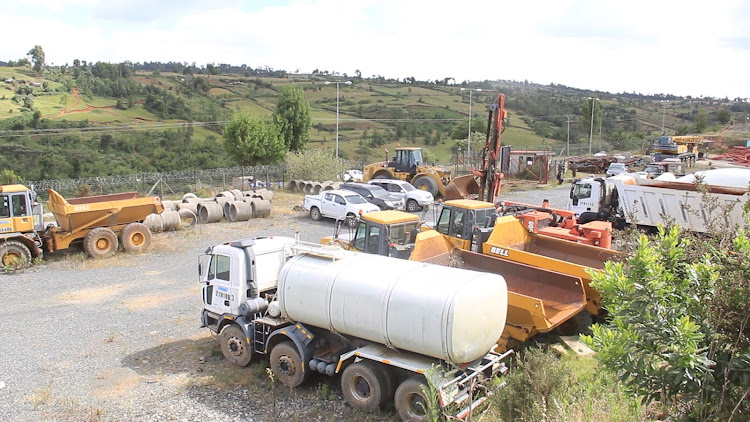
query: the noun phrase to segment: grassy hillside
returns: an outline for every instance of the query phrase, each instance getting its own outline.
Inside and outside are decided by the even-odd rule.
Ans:
[[[382,79],[376,80],[316,75],[288,75],[284,77],[241,76],[237,74],[197,75],[137,71],[117,76],[117,66],[106,64],[96,68],[52,68],[37,76],[29,68],[0,67],[0,78],[13,82],[0,84],[0,124],[5,123],[0,138],[7,137],[13,129],[53,128],[73,125],[85,127],[92,135],[70,128],[46,136],[49,145],[51,138],[66,135],[82,136],[82,145],[98,149],[102,133],[112,133],[119,139],[148,128],[156,130],[178,130],[185,121],[222,123],[239,110],[262,116],[271,115],[283,86],[294,83],[302,87],[312,109],[313,126],[310,147],[334,147],[336,136],[336,84],[325,84],[326,80],[350,80],[352,85],[340,85],[339,108],[339,146],[342,157],[364,161],[380,159],[397,146],[423,146],[429,160],[452,164],[457,140],[466,138],[470,96],[458,86],[419,82],[408,83]],[[592,96],[599,98],[594,126],[595,149],[630,149],[662,133],[662,120],[666,133],[689,132],[704,115],[707,123],[703,133],[714,133],[733,141],[744,138],[747,128],[734,122],[746,123],[747,104],[723,99],[662,98],[628,94],[616,95],[577,90],[573,88],[500,81],[471,84],[484,90],[472,94],[473,132],[482,131],[486,128],[487,106],[495,101],[497,92],[506,92],[510,123],[501,140],[517,149],[547,149],[560,152],[567,143],[569,120],[571,151],[575,152],[578,141],[587,145],[589,116],[585,108],[586,98]],[[143,156],[144,165],[173,168],[187,162],[192,166],[219,166],[229,163],[220,147],[220,125],[194,128],[187,137],[212,148],[204,160],[188,160],[174,156],[170,162],[153,162],[147,152],[134,147],[129,153]],[[44,142],[24,137],[13,138],[46,154]],[[720,125],[722,109],[729,113],[729,122]],[[170,144],[161,141],[165,157],[170,155]],[[29,93],[33,102],[32,110],[24,105]],[[118,151],[102,151],[115,161]],[[187,155],[195,146],[188,141]],[[163,124],[176,124],[175,128],[164,128]],[[139,172],[153,167],[134,168]],[[13,162],[0,163],[13,168]],[[129,141],[114,142],[116,147]],[[58,153],[67,154],[64,147]],[[129,166],[119,166],[124,172]]]

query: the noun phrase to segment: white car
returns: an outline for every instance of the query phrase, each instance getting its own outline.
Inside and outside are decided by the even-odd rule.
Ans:
[[[348,170],[342,175],[341,179],[345,182],[362,182],[364,178],[364,174],[363,171],[355,169],[351,169],[353,170]]]
[[[310,216],[313,220],[317,221],[324,217],[336,219],[345,219],[352,228],[357,225],[357,215],[380,210],[378,206],[368,202],[360,195],[352,191],[338,190],[331,190],[322,192],[318,195],[305,195],[303,207],[309,212]]]
[[[403,198],[406,203],[406,210],[412,212],[417,211],[435,202],[432,193],[423,190],[417,189],[409,183],[405,181],[393,179],[372,179],[369,183],[383,188],[393,195]]]
[[[609,177],[625,173],[628,171],[626,165],[623,163],[611,163],[605,174]]]

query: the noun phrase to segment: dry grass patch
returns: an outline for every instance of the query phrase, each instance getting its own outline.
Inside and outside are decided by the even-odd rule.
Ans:
[[[57,297],[57,300],[71,304],[79,304],[94,303],[104,301],[118,294],[128,287],[133,287],[120,284],[118,285],[114,285],[98,288],[92,288],[63,293]]]
[[[121,303],[125,308],[131,311],[139,311],[153,309],[175,300],[187,297],[197,297],[197,292],[189,291],[182,293],[165,294],[161,293],[157,295],[153,294],[144,295],[142,296],[125,300]]]
[[[142,377],[137,374],[132,370],[128,368],[110,368],[99,373],[95,378],[93,384],[95,390],[95,394],[98,398],[110,400],[115,399],[120,400],[131,397],[135,394],[135,387],[141,383]]]

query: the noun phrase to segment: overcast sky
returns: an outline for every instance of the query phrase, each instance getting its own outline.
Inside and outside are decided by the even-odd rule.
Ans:
[[[247,1],[231,0],[29,0],[3,3],[1,14],[5,37],[0,46],[0,60],[19,59],[35,45],[42,45],[49,64],[72,64],[73,59],[117,62],[172,61],[260,66],[306,72],[316,69],[352,74],[359,69],[364,76],[379,75],[396,78],[441,79],[452,76],[456,81],[510,79],[614,92],[665,93],[680,95],[750,98],[750,0],[679,1],[647,0],[612,1],[600,0],[484,0],[278,0]]]

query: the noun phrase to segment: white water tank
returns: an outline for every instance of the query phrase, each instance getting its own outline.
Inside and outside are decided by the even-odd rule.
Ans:
[[[388,346],[458,363],[470,362],[485,355],[499,339],[505,325],[508,293],[504,278],[499,275],[365,254],[352,254],[338,260],[310,255],[299,255],[289,260],[281,270],[278,287],[279,299],[282,315],[290,320],[383,344]]]

